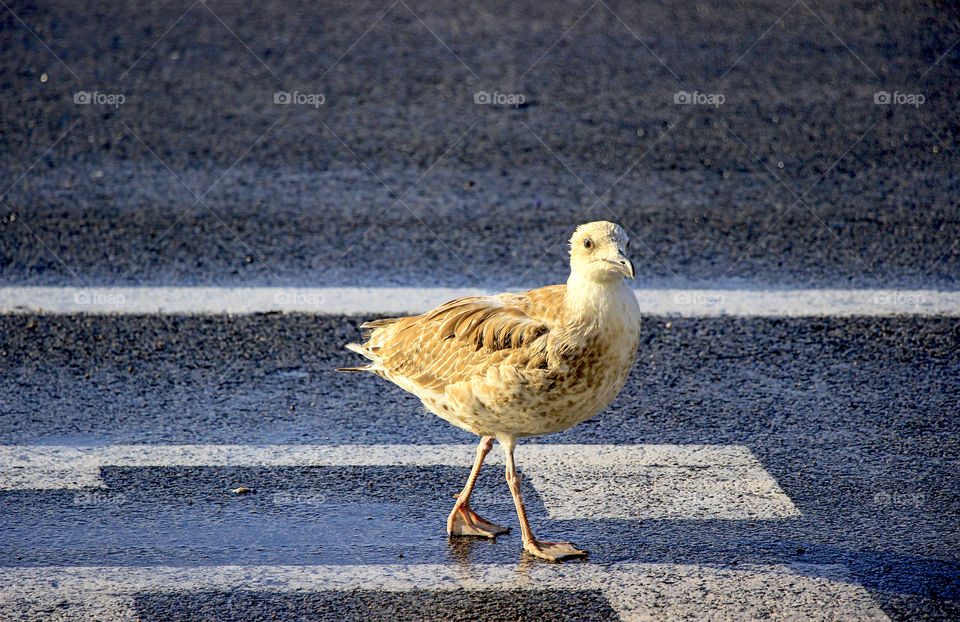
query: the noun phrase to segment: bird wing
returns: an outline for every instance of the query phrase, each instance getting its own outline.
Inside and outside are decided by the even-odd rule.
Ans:
[[[485,373],[493,366],[505,364],[520,368],[537,368],[546,362],[546,341],[552,325],[550,314],[540,313],[542,292],[536,290],[523,294],[507,294],[456,299],[420,316],[372,321],[362,326],[371,332],[363,347],[378,356],[380,368],[392,379],[399,377],[430,391],[443,391],[446,387]]]

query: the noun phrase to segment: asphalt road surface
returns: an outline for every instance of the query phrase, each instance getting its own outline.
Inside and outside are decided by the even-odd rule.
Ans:
[[[31,284],[336,284],[531,285],[566,278],[564,241],[575,224],[599,218],[618,220],[632,233],[641,285],[770,283],[788,286],[956,287],[960,264],[956,147],[960,14],[950,3],[825,4],[798,0],[721,5],[681,2],[571,2],[548,7],[511,1],[467,8],[456,2],[420,4],[394,3],[187,2],[6,4],[0,20],[5,61],[0,69],[0,165],[5,216],[0,229],[0,279]],[[480,93],[524,96],[524,106],[475,104]],[[290,104],[273,103],[280,92],[290,93]]]
[[[796,592],[759,591],[737,584],[716,614],[748,618],[787,603],[792,616],[818,618],[818,599],[838,598],[842,618],[863,619],[862,599],[802,588],[802,579],[825,581],[841,569],[840,585],[863,589],[874,606],[893,619],[949,619],[958,613],[957,455],[960,450],[954,419],[960,382],[958,319],[902,318],[858,319],[648,319],[635,369],[625,391],[603,415],[570,431],[522,444],[518,454],[535,525],[540,533],[567,537],[591,550],[590,567],[648,564],[668,569],[653,591],[663,593],[664,609],[696,618],[697,586],[668,575],[687,568],[748,574],[786,567]],[[475,439],[421,411],[413,398],[374,377],[347,376],[330,371],[352,359],[339,345],[354,334],[357,318],[275,314],[237,317],[4,316],[1,349],[8,376],[0,394],[5,414],[0,440],[9,447],[146,447],[283,446],[288,456],[303,448],[426,444],[430,454],[450,445],[469,445]],[[161,459],[158,464],[113,460],[90,472],[101,481],[34,484],[3,492],[0,568],[264,566],[447,565],[462,569],[538,565],[522,555],[518,534],[494,542],[446,539],[444,516],[469,468],[470,447],[458,464],[366,464],[362,459],[304,461],[262,466],[243,460]],[[633,485],[674,505],[668,516],[638,497],[609,517],[593,505],[585,480],[564,489],[552,512],[573,512],[561,520],[551,518],[543,497],[550,489],[528,473],[533,445],[579,447],[585,445],[746,447],[783,493],[786,506],[766,496],[745,512],[736,497],[726,514],[687,496],[713,468],[711,460],[681,468],[682,475],[637,475],[614,480],[608,493],[623,500]],[[489,600],[449,590],[404,592],[400,602],[368,585],[361,593],[325,588],[321,580],[303,594],[270,584],[254,590],[204,587],[183,591],[146,586],[135,595],[135,612],[146,619],[196,615],[197,610],[218,619],[269,614],[285,617],[369,606],[455,617],[476,607],[494,619],[513,619],[505,601],[530,615],[544,607],[563,618],[581,619],[580,606],[612,620],[609,598],[595,589],[587,594],[556,588],[543,597],[496,592]],[[513,510],[499,467],[487,466],[474,504],[500,523],[513,524]],[[630,586],[645,585],[645,565]],[[701,578],[709,593],[723,584]],[[244,496],[229,492],[241,486],[255,491]],[[56,466],[39,457],[41,473]],[[601,479],[608,464],[588,476]]]
[[[107,313],[10,309],[15,287],[80,287],[94,296],[110,287],[526,287],[561,282],[567,273],[565,240],[576,223],[614,219],[630,231],[638,288],[775,290],[870,289],[909,301],[957,290],[960,271],[960,161],[957,156],[960,14],[949,2],[830,4],[805,0],[732,4],[591,1],[556,4],[364,3],[29,3],[6,1],[0,7],[0,305],[0,496],[0,620],[517,619],[960,619],[960,307],[930,315],[907,303],[872,316],[825,311],[815,317],[647,315],[634,370],[623,393],[600,416],[566,432],[522,442],[516,453],[534,530],[540,537],[570,540],[591,552],[586,560],[547,565],[523,554],[518,529],[493,541],[446,538],[445,518],[468,471],[476,438],[422,411],[415,398],[376,378],[332,372],[357,359],[341,347],[371,315],[300,313],[134,314],[118,303]],[[499,456],[491,454],[473,504],[488,520],[517,527]]]

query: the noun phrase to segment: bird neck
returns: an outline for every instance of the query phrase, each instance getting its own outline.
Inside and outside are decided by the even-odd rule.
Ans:
[[[594,323],[602,320],[607,314],[624,295],[625,290],[629,291],[622,277],[600,281],[594,280],[572,272],[568,279],[564,303],[571,321],[577,324]]]

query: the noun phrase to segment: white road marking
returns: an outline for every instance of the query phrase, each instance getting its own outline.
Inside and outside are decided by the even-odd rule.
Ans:
[[[137,594],[209,590],[255,590],[277,593],[329,590],[348,591],[359,589],[392,592],[414,590],[499,590],[516,589],[599,590],[623,620],[738,619],[883,621],[889,620],[863,587],[854,582],[843,566],[801,565],[752,566],[735,569],[680,564],[644,563],[608,565],[582,564],[551,565],[541,564],[515,566],[471,564],[467,566],[419,565],[133,567],[0,567],[0,614],[11,619],[29,619],[32,612],[56,613],[66,619],[137,620],[134,598]]]
[[[559,445],[523,444],[517,450],[518,465],[539,494],[551,519],[609,518],[768,519],[796,517],[801,514],[747,447],[726,445]],[[49,489],[75,489],[103,487],[99,469],[104,466],[144,467],[155,466],[276,466],[437,465],[470,466],[476,452],[473,445],[354,445],[332,446],[272,445],[115,445],[90,447],[52,446],[0,446],[0,490]],[[503,465],[502,452],[491,452],[488,463]]]
[[[312,288],[245,287],[11,287],[0,287],[0,313],[100,314],[246,314],[269,312],[294,312],[355,315],[420,313],[456,297],[489,294],[489,291],[465,288],[370,288],[348,287]],[[781,289],[636,289],[642,313],[649,315],[670,315],[694,317],[725,316],[858,316],[933,315],[960,316],[960,291],[873,289]]]

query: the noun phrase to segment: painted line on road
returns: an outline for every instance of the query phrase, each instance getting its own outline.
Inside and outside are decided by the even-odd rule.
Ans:
[[[48,314],[247,314],[273,312],[292,312],[339,315],[394,314],[399,315],[421,313],[454,298],[492,293],[486,290],[463,288],[371,288],[349,287],[314,288],[238,287],[0,287],[0,314]],[[636,293],[643,314],[696,317],[733,316],[764,317],[936,315],[960,317],[960,291],[879,289],[800,289],[796,290],[696,289],[636,289]]]
[[[889,620],[864,588],[853,580],[842,565],[745,565],[736,569],[661,563],[630,564],[500,565],[473,564],[460,566],[424,565],[131,567],[0,567],[0,614],[11,619],[30,619],[34,613],[65,611],[74,619],[137,620],[135,600],[137,594],[246,590],[273,593],[368,590],[395,592],[415,590],[595,590],[603,594],[622,620],[723,619],[776,619],[884,621]]]
[[[642,445],[526,444],[517,449],[517,464],[539,494],[551,519],[781,519],[801,516],[797,508],[747,447],[732,445]],[[473,445],[261,445],[118,445],[87,447],[61,446],[7,446],[0,446],[0,490],[32,490],[101,488],[100,467],[203,466],[277,467],[282,466],[419,466],[440,465],[470,467],[476,453]],[[502,452],[491,452],[488,462],[503,465]]]

